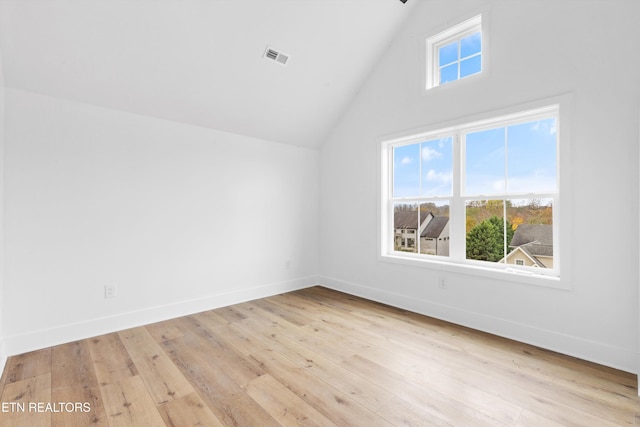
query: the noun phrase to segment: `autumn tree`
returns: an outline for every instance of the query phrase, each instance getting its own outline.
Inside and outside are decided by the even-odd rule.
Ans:
[[[517,227],[525,222],[523,217],[518,215],[519,216],[516,216],[511,218],[512,228],[514,231],[517,230]]]
[[[476,220],[472,217],[471,216],[467,216],[466,221],[466,231],[467,233],[472,229],[478,224]]]

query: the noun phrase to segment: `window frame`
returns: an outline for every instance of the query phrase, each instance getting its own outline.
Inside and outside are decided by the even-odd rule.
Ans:
[[[410,131],[380,137],[380,181],[381,185],[378,235],[379,261],[484,277],[519,283],[539,285],[568,290],[572,287],[570,264],[570,209],[563,207],[570,203],[566,200],[571,198],[569,153],[570,149],[570,113],[574,101],[571,93],[515,106]],[[393,227],[393,205],[396,200],[389,196],[393,185],[393,159],[391,147],[416,143],[448,135],[460,129],[492,128],[506,126],[516,122],[529,122],[552,111],[555,115],[557,128],[556,157],[556,174],[557,186],[553,201],[554,249],[554,267],[548,272],[540,272],[547,269],[525,269],[509,267],[509,265],[462,259],[459,255],[465,251],[465,244],[458,248],[458,258],[435,256],[413,253],[396,253],[393,249]],[[459,208],[465,203],[461,197],[460,172],[461,163],[460,140],[456,137],[454,144],[454,173],[458,177],[453,189],[457,196],[445,197],[452,200],[450,207],[450,245],[459,245],[466,233],[463,227],[465,212]],[[415,197],[417,202],[433,201],[434,197]],[[509,194],[507,199],[520,199],[519,194]],[[475,197],[485,200],[493,197]],[[458,200],[458,207],[454,206],[454,200]],[[563,202],[559,201],[562,193]]]
[[[426,41],[426,89],[428,90],[437,87],[442,86],[471,77],[483,74],[485,67],[486,54],[485,45],[485,31],[483,31],[482,14],[477,15],[427,38]],[[440,84],[440,77],[439,54],[439,48],[455,41],[459,41],[463,38],[480,31],[481,41],[481,47],[479,55],[481,62],[481,67],[479,72],[463,77],[459,77],[455,80],[450,81]],[[460,74],[460,65],[461,59],[458,54],[458,77]]]

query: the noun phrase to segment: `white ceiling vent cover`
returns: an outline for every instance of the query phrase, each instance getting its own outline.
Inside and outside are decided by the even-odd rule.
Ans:
[[[268,47],[267,48],[264,54],[264,57],[268,59],[273,60],[283,65],[286,65],[289,59],[289,55],[284,54],[272,48]]]

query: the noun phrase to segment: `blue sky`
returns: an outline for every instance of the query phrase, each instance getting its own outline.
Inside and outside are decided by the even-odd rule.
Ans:
[[[555,192],[557,184],[556,173],[556,123],[553,118],[466,134],[464,195],[489,195],[498,193],[539,192]],[[394,148],[394,197],[441,196],[450,196],[452,192],[452,138],[448,137]]]
[[[514,125],[504,128],[494,129],[467,134],[466,140],[465,195],[492,194],[506,192],[510,193],[525,192],[554,192],[556,188],[556,132],[555,119],[550,119]]]
[[[452,192],[452,137],[447,137],[395,148],[394,153],[394,197],[439,196],[450,196]]]
[[[477,73],[481,71],[481,33],[477,32],[466,37],[438,48],[438,65],[440,69],[440,84],[455,80]]]

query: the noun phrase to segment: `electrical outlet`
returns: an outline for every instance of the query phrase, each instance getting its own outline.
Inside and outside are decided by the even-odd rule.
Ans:
[[[288,270],[291,268],[291,262],[292,261],[289,260],[285,261],[284,267],[287,271]]]
[[[117,296],[117,285],[115,284],[106,284],[105,287],[105,298],[113,298]]]
[[[447,283],[445,278],[443,277],[439,277],[438,280],[438,285],[440,289],[446,290],[447,288]]]

